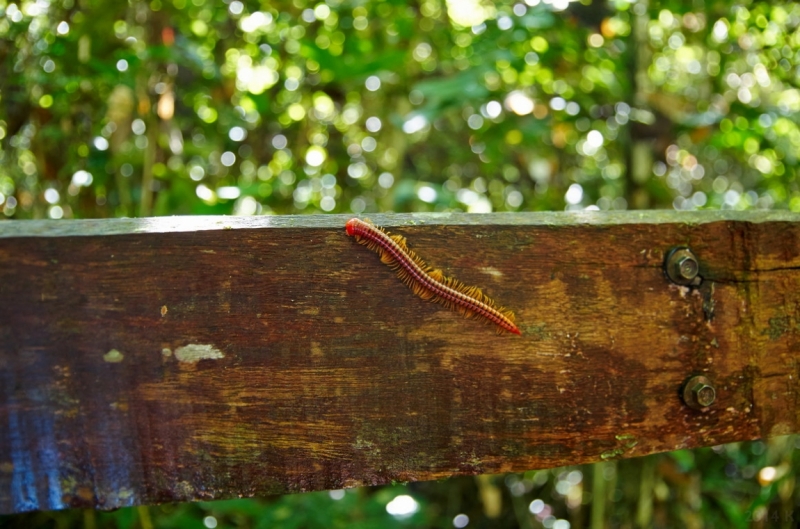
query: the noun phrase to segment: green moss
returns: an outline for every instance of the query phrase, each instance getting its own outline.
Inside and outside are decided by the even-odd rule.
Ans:
[[[526,328],[526,334],[534,336],[537,340],[545,340],[550,338],[550,333],[546,329],[546,325],[543,323],[538,323],[533,325]]]
[[[600,455],[601,459],[606,460],[612,459],[620,456],[624,454],[624,450],[620,448],[604,452]]]
[[[790,320],[789,316],[783,316],[769,319],[769,327],[761,332],[762,335],[767,335],[773,341],[777,340],[790,329]]]
[[[630,434],[619,434],[614,437],[618,442],[617,448],[603,452],[600,456],[602,460],[607,460],[623,456],[626,452],[635,447],[638,443],[638,441],[634,435]]]
[[[635,436],[631,434],[619,434],[614,437],[623,444],[625,448],[630,449],[636,446],[638,442]]]

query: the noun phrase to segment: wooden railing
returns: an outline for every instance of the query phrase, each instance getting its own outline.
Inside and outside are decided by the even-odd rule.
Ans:
[[[407,237],[410,246],[430,264],[484,291],[515,312],[522,335],[496,334],[494,328],[415,297],[375,255],[345,234],[346,216],[173,218],[82,221],[0,222],[0,513],[78,507],[114,508],[128,505],[273,494],[544,468],[774,436],[798,431],[800,308],[800,215],[771,212],[635,212],[620,214],[374,215],[372,221]]]

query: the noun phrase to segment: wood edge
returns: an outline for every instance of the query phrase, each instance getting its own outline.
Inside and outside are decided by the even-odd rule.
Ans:
[[[752,223],[775,222],[800,222],[800,214],[786,211],[700,211],[684,212],[669,210],[644,210],[616,212],[582,211],[572,212],[515,212],[479,214],[461,213],[437,213],[298,215],[270,216],[186,216],[104,219],[54,220],[9,220],[0,222],[0,238],[97,236],[251,229],[280,228],[344,228],[345,223],[354,216],[370,218],[375,224],[386,227],[424,226],[461,226],[468,225],[565,227],[570,226],[596,226],[601,227],[634,224],[675,224],[692,225],[716,222],[743,222]]]

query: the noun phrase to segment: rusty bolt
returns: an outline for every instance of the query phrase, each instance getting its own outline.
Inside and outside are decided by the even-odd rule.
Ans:
[[[703,409],[712,405],[716,398],[716,391],[711,381],[706,376],[693,376],[685,384],[683,392],[683,399],[686,405],[694,409]]]
[[[668,253],[664,264],[664,268],[667,276],[673,283],[686,286],[697,286],[701,280],[699,276],[699,264],[698,260],[694,254],[689,248],[683,247],[678,247],[673,249]]]

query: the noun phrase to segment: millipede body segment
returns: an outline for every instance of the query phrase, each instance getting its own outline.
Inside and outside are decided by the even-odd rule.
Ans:
[[[507,331],[518,335],[522,334],[514,323],[514,313],[497,305],[477,287],[466,286],[456,279],[444,276],[441,270],[431,268],[407,247],[405,238],[399,235],[391,235],[366,220],[352,218],[346,224],[347,234],[354,237],[361,244],[378,253],[382,262],[394,269],[399,277],[415,294],[424,299],[440,303],[468,317],[480,317],[498,325],[498,332]]]

